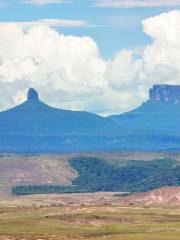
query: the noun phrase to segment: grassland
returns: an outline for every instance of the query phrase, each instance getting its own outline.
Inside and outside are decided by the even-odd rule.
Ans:
[[[111,240],[180,240],[180,207],[124,206],[117,204],[117,197],[113,197],[115,193],[105,193],[67,194],[63,194],[19,196],[11,196],[11,187],[18,185],[22,185],[45,184],[69,186],[80,175],[69,164],[69,159],[80,156],[101,158],[115,166],[126,166],[128,160],[138,160],[148,161],[154,159],[171,159],[180,161],[180,154],[158,153],[93,153],[83,154],[62,155],[54,156],[49,155],[33,156],[24,156],[14,155],[0,156],[0,173],[1,177],[0,186],[0,240],[33,240],[37,239],[42,240],[76,240],[80,239],[89,240],[100,240],[104,239]]]
[[[56,207],[0,207],[0,239],[57,239],[75,240],[79,239],[90,240],[99,240],[103,239],[118,240],[180,240],[180,207],[150,207],[132,206],[110,205],[66,205],[68,206]]]

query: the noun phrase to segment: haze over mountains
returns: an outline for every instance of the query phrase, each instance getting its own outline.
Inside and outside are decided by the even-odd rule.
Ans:
[[[113,136],[114,133],[118,133],[119,129],[119,125],[112,121],[92,113],[57,109],[49,106],[39,100],[38,93],[32,88],[28,90],[27,101],[16,107],[0,113],[0,147],[1,151],[20,151],[24,152],[29,151],[55,151],[78,150],[91,148],[91,145],[95,146],[97,140],[91,141],[96,137],[104,139],[104,137]]]
[[[81,151],[88,150],[88,151],[97,150],[177,150],[180,146],[180,86],[168,85],[156,85],[149,91],[149,100],[136,109],[130,112],[115,116],[110,116],[106,118],[90,113],[86,112],[57,109],[49,106],[39,100],[38,93],[33,88],[29,89],[27,97],[27,101],[16,107],[0,113],[0,152],[19,152],[23,153],[42,152]]]

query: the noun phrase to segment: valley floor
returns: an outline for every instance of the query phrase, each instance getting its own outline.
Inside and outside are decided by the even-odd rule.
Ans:
[[[33,240],[38,239],[45,240],[77,240],[81,239],[88,240],[100,240],[104,239],[113,240],[180,240],[180,207],[156,207],[112,205],[106,205],[102,204],[96,205],[82,205],[69,204],[65,206],[51,206],[47,207],[45,206],[37,207],[23,206],[0,207],[0,240]]]

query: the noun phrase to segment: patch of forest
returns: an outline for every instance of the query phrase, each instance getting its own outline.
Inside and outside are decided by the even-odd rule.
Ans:
[[[128,163],[124,166],[118,166],[112,165],[106,161],[102,159],[93,157],[77,157],[70,159],[70,166],[77,171],[79,175],[72,183],[72,186],[55,186],[45,185],[23,186],[14,186],[12,190],[13,194],[19,195],[38,194],[65,193],[70,193],[95,192],[102,191],[125,192],[139,192],[146,191],[157,188],[165,186],[176,186],[180,185],[180,167],[179,163],[174,160],[170,159],[166,159],[146,161],[139,161],[131,160],[126,162]]]

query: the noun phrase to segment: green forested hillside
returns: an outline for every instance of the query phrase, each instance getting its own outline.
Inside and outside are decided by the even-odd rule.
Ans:
[[[105,160],[99,158],[91,157],[77,157],[70,159],[70,166],[77,171],[79,176],[75,179],[70,187],[54,186],[43,185],[39,186],[16,186],[12,189],[13,193],[18,195],[25,194],[52,193],[73,192],[87,192],[106,191],[129,192],[134,192],[145,191],[164,186],[173,186],[180,185],[180,167],[179,163],[175,160],[170,159],[166,159],[146,161],[129,161],[124,165],[120,166],[112,165]]]

